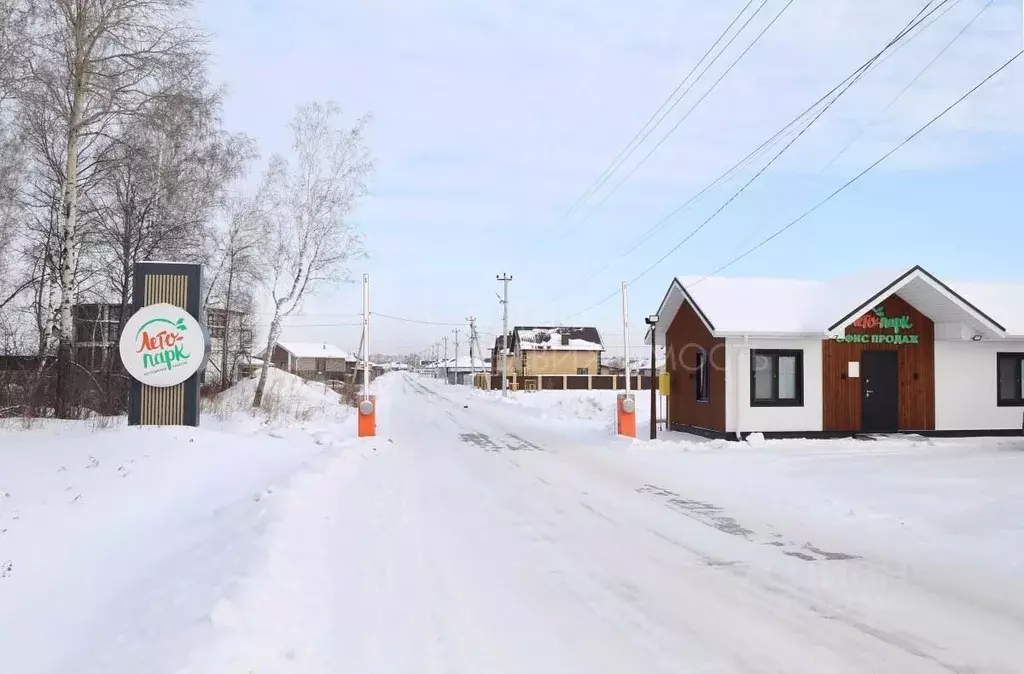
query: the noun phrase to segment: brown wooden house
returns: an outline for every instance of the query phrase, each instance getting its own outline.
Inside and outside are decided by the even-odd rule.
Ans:
[[[872,273],[824,281],[733,278],[674,278],[658,309],[656,340],[666,346],[667,370],[670,374],[669,427],[716,437],[740,438],[757,431],[767,436],[821,436],[900,432],[960,435],[1022,433],[1024,413],[1024,285],[943,282],[919,266],[905,271]]]

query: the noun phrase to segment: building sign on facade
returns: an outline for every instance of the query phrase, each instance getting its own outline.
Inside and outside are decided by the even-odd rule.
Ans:
[[[143,384],[154,387],[169,387],[182,383],[198,371],[202,364],[206,347],[202,329],[193,316],[183,309],[168,303],[159,303],[140,308],[128,321],[121,336],[119,346],[121,358],[125,368],[132,377]]]
[[[872,311],[858,318],[851,327],[873,331],[836,337],[836,341],[846,343],[877,344],[894,344],[899,345],[919,343],[919,335],[907,332],[915,328],[908,314],[894,317],[887,316],[883,307],[879,306]]]

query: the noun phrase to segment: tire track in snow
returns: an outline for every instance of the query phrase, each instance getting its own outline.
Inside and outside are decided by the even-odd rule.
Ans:
[[[923,615],[929,615],[928,604],[948,614],[950,608],[941,597],[921,596],[917,589],[879,573],[863,560],[829,560],[826,552],[815,546],[810,552],[843,566],[830,568],[856,569],[855,574],[828,572],[829,576],[809,576],[798,567],[766,562],[762,556],[751,554],[738,556],[744,559],[720,564],[722,571],[742,583],[748,593],[747,600],[762,610],[776,613],[776,619],[792,628],[792,635],[802,635],[813,644],[831,643],[832,658],[823,657],[819,664],[836,658],[836,668],[823,667],[818,671],[944,671],[1008,672],[1013,670],[997,664],[1017,661],[1005,648],[1012,642],[1011,627],[1004,622],[993,622],[991,615],[972,613],[985,626],[970,624],[971,639],[957,639],[960,644],[959,652],[950,649],[947,641],[926,638],[919,627],[930,625],[915,619],[919,612],[898,605],[900,599],[921,601]],[[849,586],[847,592],[861,586],[870,591],[887,590],[894,600],[889,604],[886,596],[869,597],[847,604],[840,587],[818,586],[807,583],[808,577],[816,581],[829,578]],[[905,616],[905,624],[918,628],[911,633],[905,630],[883,628],[867,616],[873,613],[884,616],[897,606]],[[637,527],[669,544],[700,554],[705,545],[688,545],[662,532],[663,526]],[[523,471],[528,473],[556,461],[571,465],[568,451],[538,455]],[[965,631],[956,614],[943,616],[945,622],[932,625],[934,633]],[[547,497],[573,488],[564,482],[545,480],[554,487],[546,490]],[[445,396],[437,396],[456,407],[452,417],[467,417],[464,405]],[[459,421],[461,427],[479,429],[489,424],[478,418]],[[606,517],[592,518],[611,524],[631,521]],[[858,660],[849,649],[869,654],[868,660]],[[592,514],[608,508],[579,506]],[[962,648],[973,640],[976,646],[971,655]],[[790,661],[785,671],[804,671]],[[533,495],[539,507],[546,501],[542,496]],[[804,560],[793,559],[792,565],[806,565]],[[751,671],[762,671],[758,665],[752,665]],[[786,607],[780,612],[780,597]],[[858,661],[861,667],[847,668]],[[730,533],[727,538],[743,538]],[[523,497],[528,506],[532,499]],[[570,466],[579,471],[580,464]]]

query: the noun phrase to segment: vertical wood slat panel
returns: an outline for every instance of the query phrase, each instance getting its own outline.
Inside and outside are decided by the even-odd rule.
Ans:
[[[144,385],[141,388],[141,423],[148,425],[179,425],[184,423],[184,383],[169,387],[152,387]],[[150,275],[145,278],[144,306],[160,303],[168,303],[183,308],[187,307],[188,278],[183,275]]]
[[[825,340],[822,351],[823,381],[823,427],[825,431],[851,432],[860,430],[862,409],[861,378],[842,378],[850,361],[860,362],[861,352],[868,350],[894,350],[898,352],[899,370],[899,431],[935,430],[935,389],[934,326],[933,322],[896,294],[886,299],[882,304],[888,316],[909,315],[913,326],[911,333],[919,335],[919,344],[864,344]],[[849,327],[846,334],[874,333],[878,331]]]
[[[666,368],[670,376],[670,393],[668,405],[671,422],[724,432],[726,421],[726,388],[725,383],[726,351],[724,339],[714,338],[693,308],[688,302],[684,301],[666,332]],[[710,369],[708,375],[708,402],[698,402],[696,398],[695,368],[698,349],[703,349],[708,355]]]

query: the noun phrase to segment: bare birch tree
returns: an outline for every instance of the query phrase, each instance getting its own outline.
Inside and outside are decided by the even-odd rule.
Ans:
[[[223,328],[220,370],[222,387],[226,388],[233,379],[235,356],[242,354],[251,355],[252,312],[255,300],[253,289],[266,282],[265,250],[271,231],[269,225],[266,195],[262,189],[253,196],[236,196],[230,200],[227,210],[228,220],[223,230],[215,232],[212,237],[213,257],[209,266],[209,286],[204,299],[204,309],[214,305],[227,313]],[[233,325],[232,317],[237,315],[239,319]]]
[[[16,92],[23,56],[18,47],[19,36],[24,30],[27,13],[23,2],[19,0],[0,0],[0,312],[30,285],[15,273],[13,247],[20,210],[18,196],[23,173],[22,145],[16,122]]]
[[[254,407],[260,406],[267,381],[269,362],[282,330],[282,319],[295,311],[306,296],[325,285],[348,280],[350,261],[365,256],[361,237],[348,218],[359,197],[365,194],[367,180],[374,166],[363,139],[367,118],[358,119],[349,129],[342,126],[340,109],[336,105],[314,103],[300,107],[291,125],[293,136],[291,161],[279,156],[272,157],[264,182],[270,200],[267,257],[263,262],[268,274],[267,285],[271,301],[272,315],[263,363],[253,402]]]
[[[254,143],[243,135],[228,134],[218,127],[219,97],[203,91],[202,82],[196,82],[194,90],[163,96],[146,113],[129,119],[108,156],[109,166],[90,198],[98,212],[94,251],[101,261],[106,287],[122,306],[122,326],[129,303],[135,263],[149,259],[169,259],[207,262],[207,229],[216,212],[223,207],[228,185],[242,173],[246,165],[255,155]]]
[[[80,258],[85,238],[80,220],[80,184],[84,173],[104,167],[101,148],[107,148],[124,119],[143,113],[164,91],[163,87],[193,75],[203,64],[202,43],[185,19],[190,0],[38,0],[33,30],[27,35],[31,50],[29,99],[39,116],[46,110],[51,116],[46,128],[52,138],[57,161],[54,167],[58,189],[56,239],[53,243],[60,270],[49,296],[59,310],[44,342],[48,352],[57,341],[63,374],[71,357],[72,309],[78,292]],[[64,404],[64,376],[59,378],[58,409]]]

